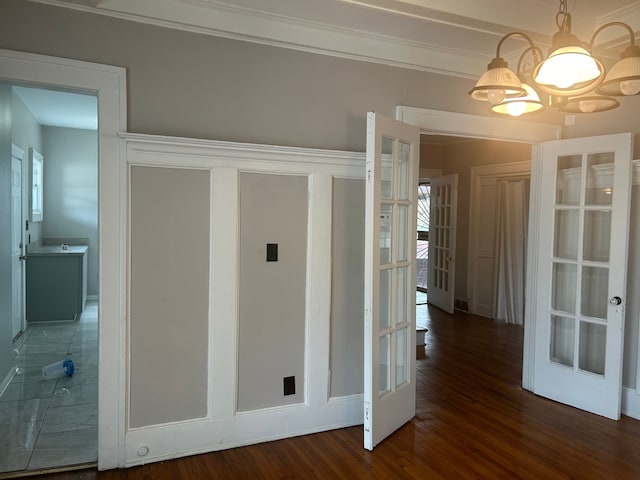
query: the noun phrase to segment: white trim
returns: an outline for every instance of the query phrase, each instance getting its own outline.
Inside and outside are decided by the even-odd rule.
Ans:
[[[31,0],[36,2],[158,26],[196,33],[342,58],[474,79],[486,70],[486,58],[473,53],[421,41],[411,40],[353,28],[274,14],[221,2],[199,1],[154,0],[153,8],[146,7],[145,2],[133,2],[129,0],[114,0],[99,2],[95,6],[62,0]],[[503,32],[496,32],[497,39]]]
[[[312,171],[329,173],[333,176],[352,178],[364,178],[365,153],[243,143],[138,134],[127,133],[119,135],[127,141],[127,160],[130,165],[149,165],[186,168],[202,168],[206,169],[224,167],[239,168],[243,171],[266,171],[293,174],[308,174]]]
[[[362,414],[363,396],[359,395],[331,398],[325,405],[319,406],[301,404],[240,413],[232,418],[193,420],[128,430],[127,435],[127,467],[203,453],[275,440],[362,424],[363,418]],[[150,452],[143,458],[138,455],[138,448],[146,445]],[[218,440],[217,432],[229,432],[222,440]],[[249,441],[241,432],[252,431],[252,436]]]
[[[478,266],[477,264],[479,245],[478,246],[479,236],[480,209],[482,204],[480,197],[480,192],[481,182],[486,179],[500,179],[525,176],[529,178],[531,167],[530,162],[521,162],[517,163],[500,164],[472,167],[470,174],[469,216],[468,245],[468,266],[467,287],[469,307],[469,312],[472,313],[493,318],[493,311],[489,312],[478,309],[477,300],[476,278],[478,273]],[[493,310],[493,303],[489,309]]]
[[[305,402],[309,406],[326,404],[329,398],[330,375],[329,371],[330,359],[330,344],[331,302],[326,300],[331,298],[331,263],[332,231],[332,205],[333,177],[329,174],[312,173],[308,180],[307,266],[305,345]]]
[[[319,54],[449,75],[476,80],[486,69],[486,63],[491,57],[484,51],[480,51],[470,38],[480,38],[480,45],[488,38],[494,37],[496,43],[507,31],[520,30],[547,32],[549,17],[538,9],[523,9],[523,2],[500,2],[502,23],[511,27],[500,27],[484,20],[484,12],[493,9],[484,2],[481,8],[471,1],[443,2],[448,4],[442,8],[434,4],[418,6],[415,2],[390,0],[348,0],[325,2],[322,19],[315,21],[312,11],[314,1],[305,6],[296,5],[296,0],[278,0],[278,8],[262,7],[259,2],[230,2],[226,0],[30,0],[35,2],[133,21],[172,29]],[[609,12],[596,19],[597,26],[613,20],[625,21],[637,31],[640,20],[640,7],[633,5]],[[599,43],[607,44],[608,49],[626,46],[626,40],[617,29],[604,31]],[[521,50],[515,45],[502,55],[515,64]],[[452,47],[441,39],[467,37],[465,44]],[[546,48],[547,36],[533,35],[540,48]],[[374,21],[375,26],[362,20],[361,12]],[[358,5],[358,10],[346,7],[346,3]],[[609,56],[613,61],[618,57],[617,51]],[[306,9],[305,14],[296,15],[296,11]],[[330,17],[341,18],[339,22],[331,21]]]
[[[434,133],[496,140],[532,143],[531,201],[530,205],[537,205],[539,197],[539,193],[534,186],[538,173],[533,167],[541,161],[541,149],[538,144],[550,140],[561,139],[561,130],[560,126],[524,122],[519,120],[514,120],[425,109],[416,107],[396,106],[396,118],[403,121],[420,127],[422,133]],[[533,386],[533,378],[532,357],[534,350],[534,337],[531,333],[535,322],[535,311],[530,300],[525,305],[525,316],[523,354],[523,374],[522,385],[524,389],[531,390]],[[533,299],[535,272],[531,267],[532,258],[537,258],[537,244],[530,241],[528,245],[527,260],[526,298]],[[530,208],[529,226],[533,225],[532,221],[537,218],[537,209]]]
[[[204,418],[127,429],[125,444],[125,466],[133,465],[355,425],[362,423],[362,395],[328,398],[330,315],[331,269],[330,263],[331,235],[332,180],[334,176],[365,178],[365,154],[322,150],[132,134],[122,134],[128,166],[199,169],[211,171],[212,239],[210,308],[208,412]],[[243,172],[258,172],[266,174],[303,175],[308,177],[308,229],[305,349],[305,399],[297,404],[237,413],[238,318],[239,226],[239,175]]]
[[[0,76],[4,82],[27,83],[47,87],[82,90],[86,92],[95,92],[98,98],[99,178],[99,297],[99,369],[98,468],[102,470],[123,466],[124,422],[124,377],[125,367],[124,346],[124,330],[126,289],[125,278],[125,200],[126,172],[117,134],[126,129],[126,74],[123,68],[28,53],[0,50]]]
[[[640,420],[640,393],[635,389],[622,386],[622,401],[621,410],[622,414],[635,419]]]
[[[535,342],[534,328],[537,317],[536,308],[538,268],[537,256],[539,251],[538,236],[533,234],[540,223],[540,213],[539,208],[532,208],[540,204],[541,192],[542,145],[535,143],[532,147],[529,206],[529,217],[527,229],[527,246],[525,292],[525,320],[523,346],[523,376],[522,385],[524,389],[532,391],[534,386],[534,364]]]
[[[561,126],[510,119],[450,112],[405,106],[396,106],[396,119],[420,127],[422,133],[439,134],[466,137],[529,143],[540,143],[545,141],[561,139]]]

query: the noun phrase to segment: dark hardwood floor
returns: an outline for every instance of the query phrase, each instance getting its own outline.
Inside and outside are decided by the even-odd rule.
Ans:
[[[120,470],[98,472],[87,470],[45,476],[46,480],[97,479],[102,480],[209,479],[532,479],[640,479],[640,422],[627,417],[616,422],[543,399],[521,389],[522,328],[500,324],[490,320],[465,314],[448,315],[432,307],[423,307],[429,310],[425,320],[428,327],[425,352],[419,352],[417,366],[417,413],[415,418],[370,452],[364,450],[362,427],[354,427]]]

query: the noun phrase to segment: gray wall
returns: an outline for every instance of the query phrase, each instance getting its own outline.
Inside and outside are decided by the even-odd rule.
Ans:
[[[12,120],[11,113],[11,87],[0,83],[0,232],[4,232],[0,236],[0,383],[10,371],[13,354],[12,343],[12,289],[11,252],[11,208],[11,124]]]
[[[458,174],[458,209],[456,247],[455,257],[456,263],[455,297],[464,300],[470,299],[467,284],[469,238],[469,211],[470,203],[471,167],[508,163],[531,162],[531,148],[530,144],[478,140],[472,140],[443,146],[442,151],[443,158],[442,165],[444,175],[453,174]]]
[[[148,167],[131,167],[131,310],[130,345],[130,409],[129,426],[135,427],[203,417],[207,414],[209,259],[210,176],[209,171]]]
[[[624,342],[623,375],[623,385],[636,388],[638,352],[638,343],[640,323],[640,297],[638,293],[640,289],[640,186],[636,185],[632,188],[631,207],[631,216],[628,259],[628,276],[627,281]]]
[[[166,29],[19,0],[3,0],[0,18],[0,47],[120,66],[127,68],[128,123],[130,131],[134,132],[237,141],[363,151],[365,144],[365,111],[372,110],[392,116],[394,106],[401,104],[447,111],[488,115],[486,104],[471,100],[466,93],[475,83],[471,80],[319,55]],[[637,135],[640,131],[636,113],[640,97],[622,100],[626,103],[617,110],[588,117],[578,115],[576,127],[565,129],[566,136],[578,136],[616,131],[630,131]],[[143,320],[158,329],[174,329],[174,318],[152,316]],[[152,355],[156,346],[143,342],[132,345],[132,357]],[[552,113],[534,117],[532,121],[562,123],[562,116]],[[138,290],[132,289],[132,302],[144,307],[145,298]],[[187,216],[191,225],[197,224],[201,218],[191,211]],[[152,268],[141,278],[154,280]],[[143,252],[145,244],[134,245],[135,252]],[[132,196],[142,195],[133,184]],[[149,206],[150,214],[161,208]],[[168,410],[168,419],[173,419],[173,412]]]
[[[43,220],[43,238],[58,238],[77,237],[89,239],[87,274],[87,295],[98,295],[98,168],[97,131],[66,128],[42,127],[43,148],[42,152],[45,158],[45,181],[44,200],[45,212]]]
[[[363,339],[364,325],[364,251],[363,247],[365,238],[365,180],[334,178],[332,205],[331,311],[330,364],[331,373],[330,396],[341,396],[362,393],[364,373],[363,369],[364,347]]]
[[[472,100],[466,92],[475,84],[472,80],[326,56],[173,30],[19,0],[3,0],[0,18],[0,47],[33,52],[126,67],[127,71],[128,129],[133,132],[235,141],[359,151],[365,149],[366,112],[371,110],[392,116],[395,106],[401,104],[443,110],[488,115],[487,104]],[[544,122],[544,116],[535,120]]]
[[[241,173],[239,180],[240,212],[240,261],[238,371],[238,412],[296,403],[304,402],[306,277],[308,177],[245,173]],[[278,243],[278,262],[266,262],[266,243]],[[295,376],[295,394],[284,396],[283,378]]]

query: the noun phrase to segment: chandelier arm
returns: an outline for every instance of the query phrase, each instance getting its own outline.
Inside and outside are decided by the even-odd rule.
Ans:
[[[635,36],[633,31],[631,27],[625,23],[621,22],[610,22],[601,26],[597,29],[594,32],[589,43],[589,50],[593,52],[594,43],[597,35],[603,30],[608,27],[613,26],[619,26],[625,28],[629,34],[630,47],[635,45]]]
[[[536,46],[530,46],[522,52],[518,60],[516,72],[519,75],[521,71],[522,60],[523,60],[526,53],[531,52],[532,54],[533,61],[534,66],[538,64],[540,60],[543,56],[542,52],[540,48]]]
[[[509,38],[513,36],[519,36],[527,40],[530,46],[529,48],[532,49],[538,48],[534,44],[531,38],[526,34],[522,32],[517,31],[511,32],[503,36],[500,40],[497,46],[496,53],[496,58],[500,58],[500,49],[504,41]]]

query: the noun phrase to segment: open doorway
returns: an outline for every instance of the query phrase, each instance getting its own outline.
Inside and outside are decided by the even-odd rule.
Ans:
[[[23,152],[21,170],[21,195],[16,196],[16,208],[12,210],[11,223],[21,226],[16,230],[16,245],[20,258],[20,274],[10,287],[20,317],[11,344],[3,344],[2,348],[9,349],[11,373],[0,395],[2,450],[0,457],[0,473],[40,470],[82,464],[96,464],[98,453],[98,166],[97,96],[4,83],[11,112],[11,140],[14,152]],[[65,360],[72,361],[73,371],[68,366],[61,376],[43,377],[42,368]]]
[[[439,172],[443,175],[456,175],[458,179],[458,202],[455,226],[458,232],[456,244],[449,256],[455,265],[454,301],[455,309],[494,318],[494,305],[501,290],[498,282],[505,277],[500,272],[499,252],[502,244],[499,239],[510,234],[511,223],[504,229],[505,224],[500,220],[502,212],[500,200],[503,196],[501,182],[515,177],[515,170],[522,180],[528,176],[530,168],[531,148],[530,144],[440,135],[423,135],[421,143],[421,169]],[[520,210],[519,225],[526,227],[526,208]],[[524,295],[524,276],[518,284],[521,299]],[[421,190],[428,191],[429,186],[419,185],[419,197]],[[418,240],[423,236],[428,238],[428,233],[418,233]],[[418,220],[418,230],[424,229]],[[476,308],[479,304],[487,307],[483,309]],[[524,249],[520,258],[524,261]],[[418,260],[418,271],[420,271],[420,260]],[[482,298],[482,304],[476,300]],[[513,168],[514,162],[518,168]]]
[[[429,230],[430,198],[430,184],[429,179],[421,178],[418,185],[417,206],[417,232],[416,255],[417,262],[416,267],[416,305],[423,305],[427,303],[427,283],[428,264]]]

